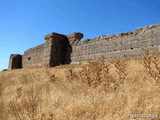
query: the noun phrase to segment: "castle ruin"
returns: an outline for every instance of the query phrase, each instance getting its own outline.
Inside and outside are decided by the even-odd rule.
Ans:
[[[160,24],[155,24],[153,25],[148,26],[141,28],[135,29],[135,31],[133,32],[128,31],[125,33],[118,33],[117,35],[99,36],[100,37],[79,41],[83,38],[83,34],[78,32],[67,35],[64,35],[52,32],[44,37],[46,41],[45,43],[27,50],[28,51],[25,51],[23,55],[15,54],[11,54],[9,64],[9,70],[13,69],[26,68],[34,66],[40,66],[47,65],[51,67],[53,67],[62,64],[75,64],[80,63],[78,62],[84,63],[89,59],[95,60],[96,59],[101,55],[105,55],[104,56],[105,61],[112,60],[119,56],[122,58],[124,58],[128,56],[133,57],[139,57],[143,56],[143,52],[141,48],[145,48],[149,50],[151,52],[156,52],[160,51]]]

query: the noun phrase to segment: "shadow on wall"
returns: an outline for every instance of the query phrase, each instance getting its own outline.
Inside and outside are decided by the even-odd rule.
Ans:
[[[10,70],[13,69],[21,69],[22,67],[22,55],[18,54],[11,54],[10,58],[9,67],[8,69]]]
[[[71,54],[73,51],[72,50],[72,46],[76,44],[82,39],[84,35],[83,34],[79,32],[77,32],[67,35],[67,47],[66,52],[63,52],[66,54],[66,58],[64,63],[66,64],[70,64],[72,62],[71,59]]]
[[[60,34],[53,32],[45,36],[45,39],[47,43],[51,43],[51,54],[49,64],[50,68],[51,67],[57,66],[61,64],[63,65],[64,64],[69,64],[73,61],[71,61],[72,45],[74,45],[78,43],[83,37],[83,34],[79,32],[77,32],[70,34],[66,36],[67,35]]]
[[[68,63],[72,60],[68,59],[70,58],[70,53],[68,53],[67,48],[71,46],[70,45],[68,38],[64,35],[53,32],[45,36],[45,39],[47,43],[51,44],[51,48],[50,55],[49,66],[52,67],[62,64],[65,64],[66,59],[67,59],[67,63]]]
[[[71,62],[71,56],[70,58],[72,51],[72,47],[67,37],[67,42],[65,43],[66,45],[64,46],[67,46],[63,48],[64,53],[63,51],[65,59],[62,63],[63,64],[70,64]]]

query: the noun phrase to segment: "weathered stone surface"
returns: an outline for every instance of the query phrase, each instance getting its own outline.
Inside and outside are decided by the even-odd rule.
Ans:
[[[70,44],[73,44],[78,42],[82,39],[84,35],[83,34],[79,32],[77,32],[67,35],[68,41],[69,39]],[[87,41],[87,40],[86,39],[86,41]]]
[[[65,35],[56,33],[54,32],[51,33],[44,36],[44,39],[47,41],[51,38],[55,40],[60,40],[65,38],[63,37],[67,37]]]
[[[128,31],[124,34],[126,35],[130,35],[134,33],[130,31],[129,31]]]
[[[125,35],[125,33],[119,33],[115,36],[120,37],[121,37]]]
[[[107,38],[112,38],[116,36],[113,34],[109,35],[108,34]]]

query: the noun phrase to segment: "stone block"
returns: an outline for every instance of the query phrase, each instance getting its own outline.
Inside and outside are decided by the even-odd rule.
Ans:
[[[128,50],[130,49],[126,50],[123,51],[125,57],[126,56],[131,56],[132,54],[132,50]]]
[[[96,54],[97,52],[97,48],[95,48],[92,52],[92,54]]]
[[[52,33],[45,35],[44,38],[46,41],[49,41],[50,38],[52,38],[52,40],[60,40],[66,38],[66,36],[64,35],[53,32]]]
[[[91,46],[90,47],[90,48],[95,49],[96,47],[96,46],[93,42]]]
[[[124,51],[120,51],[120,54],[121,58],[127,57],[125,55],[125,52]]]
[[[116,44],[116,40],[110,40],[109,43],[111,46]]]
[[[123,37],[121,43],[122,41],[122,44],[129,42],[128,41],[127,37]]]
[[[106,52],[111,52],[112,48],[111,46],[107,46],[106,48]]]
[[[115,39],[115,44],[117,44],[117,45],[122,43],[122,39]]]
[[[140,54],[140,49],[136,49],[132,50],[132,56],[139,56]]]
[[[137,41],[133,41],[132,44],[131,48],[136,48],[137,46]]]
[[[104,55],[104,59],[109,59],[110,56],[108,55],[110,55],[109,52],[106,52]]]
[[[152,42],[151,41],[147,39],[148,40],[144,40],[142,41],[143,45],[142,47],[144,47],[152,45]]]
[[[84,35],[83,34],[79,32],[74,32],[76,33],[72,33],[68,35],[67,34],[67,38],[68,38],[70,42],[74,42],[72,40],[74,39],[80,41],[83,37]]]
[[[134,41],[134,37],[128,37],[128,42],[133,42]]]
[[[160,37],[154,37],[152,40],[154,45],[160,45]]]
[[[142,33],[143,28],[141,27],[136,29],[135,29],[133,34],[136,35],[140,33],[141,31]]]
[[[110,58],[114,58],[115,57],[115,53],[114,55],[115,52],[110,52],[110,55],[109,53]]]
[[[102,52],[102,48],[100,47],[98,47],[96,52],[97,54]]]
[[[122,50],[123,48],[122,44],[117,44],[116,49],[117,50]]]
[[[109,46],[109,51],[113,51],[116,50],[116,45],[113,45]]]
[[[133,42],[132,43],[132,48],[135,48],[144,47],[145,45],[144,41],[135,41]]]
[[[105,47],[102,47],[101,50],[104,54],[106,52],[105,49],[106,51]]]
[[[124,57],[124,53],[121,51],[117,51],[116,54],[117,52],[116,56],[118,57],[122,57],[120,58]]]
[[[81,45],[80,47],[80,51],[82,51],[83,50],[83,46]]]
[[[109,44],[110,44],[108,40],[105,40],[104,43],[105,46],[109,46]]]
[[[121,50],[131,49],[132,48],[132,44],[134,43],[128,42],[123,44],[122,44],[121,48],[123,49]]]
[[[118,33],[116,36],[119,38],[124,36],[126,34],[124,33]]]
[[[89,49],[89,44],[87,44],[85,45],[87,50]]]
[[[153,46],[148,46],[148,49],[150,53],[160,52],[159,51],[159,45],[155,45]]]

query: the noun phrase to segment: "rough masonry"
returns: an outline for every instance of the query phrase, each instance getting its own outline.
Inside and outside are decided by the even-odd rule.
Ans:
[[[160,24],[156,24],[148,26],[141,28],[135,29],[134,32],[127,31],[126,33],[119,33],[116,35],[111,35],[105,36],[105,35],[94,38],[81,41],[79,41],[83,38],[83,34],[78,32],[67,35],[58,34],[53,32],[43,37],[46,41],[45,43],[25,51],[23,55],[15,54],[10,55],[9,69],[27,68],[33,66],[42,66],[47,65],[51,67],[53,67],[62,64],[73,64],[80,63],[78,62],[84,63],[89,59],[97,59],[100,55],[104,55],[105,61],[112,60],[119,56],[122,58],[128,57],[139,57],[143,56],[143,52],[141,48],[145,48],[150,50],[150,52],[156,52],[160,51]]]

